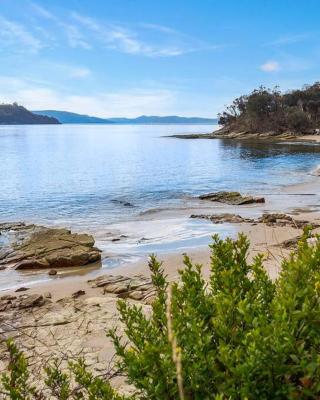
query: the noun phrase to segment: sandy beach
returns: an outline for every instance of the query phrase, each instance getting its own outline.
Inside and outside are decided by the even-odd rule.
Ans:
[[[53,357],[75,359],[80,356],[84,357],[88,365],[97,373],[112,367],[114,352],[112,343],[106,336],[106,330],[114,326],[121,332],[123,327],[119,320],[117,308],[118,295],[107,293],[100,287],[93,287],[92,283],[88,282],[90,275],[84,275],[73,275],[63,278],[58,277],[49,283],[42,283],[33,286],[26,292],[28,296],[41,296],[49,302],[40,307],[33,307],[21,310],[16,309],[0,312],[1,332],[1,338],[13,337],[19,346],[24,350],[28,357],[34,372],[40,373],[42,367],[48,363]],[[233,226],[235,233],[244,232],[250,240],[250,259],[261,252],[264,256],[266,269],[272,278],[276,278],[281,268],[281,260],[288,255],[290,250],[279,245],[284,241],[295,237],[302,233],[301,229],[285,226],[270,226],[263,224],[240,223]],[[113,275],[132,277],[140,276],[149,277],[146,257],[138,262],[121,266],[110,271],[103,270],[95,271],[95,277],[109,272]],[[178,269],[183,268],[182,254],[176,253],[160,255],[165,271],[170,280],[178,280]],[[208,276],[210,269],[210,250],[207,246],[203,246],[198,249],[187,251],[193,262],[202,264],[204,276]],[[281,204],[286,201],[288,205],[293,194],[315,192],[319,190],[318,177],[311,183],[286,188]],[[281,211],[290,212],[296,220],[305,220],[315,223],[320,222],[319,213],[308,208],[297,210],[289,208]],[[116,376],[112,378],[112,384],[124,393],[130,393],[131,389],[125,382],[124,377]],[[232,206],[233,211],[240,214],[257,213],[260,206],[240,208]],[[7,360],[3,340],[0,351],[0,370],[5,367]],[[140,305],[146,313],[150,312],[150,305],[140,301],[128,300]],[[19,294],[12,290],[6,292],[1,296],[18,296]],[[278,201],[272,200],[274,203],[271,208],[276,209]]]

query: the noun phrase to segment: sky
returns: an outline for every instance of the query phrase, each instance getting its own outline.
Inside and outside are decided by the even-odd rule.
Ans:
[[[320,29],[319,25],[320,1],[316,0],[142,0],[0,0],[0,102],[17,102],[32,110],[51,109],[63,110],[105,117],[135,117],[141,115],[172,115],[214,117],[236,97],[249,92],[260,85],[271,87],[278,85],[283,90],[290,90],[320,80]]]

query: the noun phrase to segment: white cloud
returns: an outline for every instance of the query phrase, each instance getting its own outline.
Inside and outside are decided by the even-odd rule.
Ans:
[[[280,68],[280,66],[278,62],[276,61],[267,61],[267,62],[261,65],[260,68],[262,71],[267,72],[275,72],[279,70]]]
[[[18,23],[0,16],[0,39],[3,45],[12,48],[17,48],[18,51],[37,53],[42,47],[44,47],[40,40],[36,37],[28,30],[21,24]]]

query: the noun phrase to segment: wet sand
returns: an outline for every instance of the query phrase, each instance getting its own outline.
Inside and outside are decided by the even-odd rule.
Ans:
[[[262,224],[241,223],[232,225],[233,237],[241,232],[245,233],[250,241],[249,257],[251,258],[260,253],[264,255],[265,260],[264,264],[270,276],[275,279],[281,269],[281,262],[291,251],[278,245],[284,241],[295,237],[302,233],[303,230],[291,227],[269,226]],[[147,255],[137,262],[125,264],[115,268],[109,269],[94,269],[89,273],[83,269],[79,275],[79,271],[73,273],[61,272],[52,280],[32,285],[26,293],[36,293],[51,292],[53,300],[58,300],[65,297],[70,296],[75,292],[81,289],[86,291],[86,297],[103,295],[99,291],[91,288],[87,281],[101,275],[107,274],[131,276],[141,274],[145,276],[149,276],[148,261]],[[191,258],[194,263],[203,264],[203,274],[208,277],[210,270],[210,248],[207,246],[201,246],[198,248],[193,248],[182,251],[158,255],[158,259],[163,261],[164,270],[170,280],[174,280],[178,279],[178,270],[183,268],[183,255],[186,254]],[[317,211],[310,211],[306,208],[294,212],[294,218],[298,220],[305,220],[320,223],[320,213]],[[9,294],[14,293],[14,290],[8,290],[1,293]],[[236,211],[241,214],[241,210]]]

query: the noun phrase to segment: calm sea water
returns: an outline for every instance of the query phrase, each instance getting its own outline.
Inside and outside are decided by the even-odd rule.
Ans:
[[[102,230],[107,238],[106,229],[116,229],[121,233],[124,224],[133,231],[139,228],[140,214],[152,209],[178,207],[191,197],[207,191],[236,190],[257,194],[273,193],[280,190],[281,186],[300,182],[306,179],[308,171],[320,164],[320,147],[306,144],[275,144],[213,140],[185,140],[163,137],[170,134],[196,132],[209,132],[217,127],[210,126],[157,125],[153,126],[71,125],[54,126],[0,126],[0,221],[30,221],[74,227],[96,233],[99,241],[103,239]],[[201,237],[203,223],[185,221],[183,226],[177,223],[171,226],[165,222],[141,227],[139,235],[152,237],[152,231],[158,230],[160,239],[168,238],[175,228],[187,247],[192,237],[188,232]],[[161,240],[156,240],[134,247],[148,251],[158,251]],[[119,243],[113,252],[131,253]],[[136,237],[132,243],[138,244]]]
[[[238,189],[245,192],[262,193],[287,184],[298,182],[305,178],[305,173],[320,162],[320,148],[308,145],[284,144],[261,144],[215,140],[185,140],[162,137],[174,133],[197,132],[210,132],[214,128],[210,126],[121,126],[99,125],[63,125],[59,126],[0,126],[0,220],[17,220],[70,221],[85,220],[87,224],[98,222],[103,223],[127,219],[144,210],[178,202],[183,197],[209,191]],[[122,202],[131,202],[136,207],[125,207]]]

